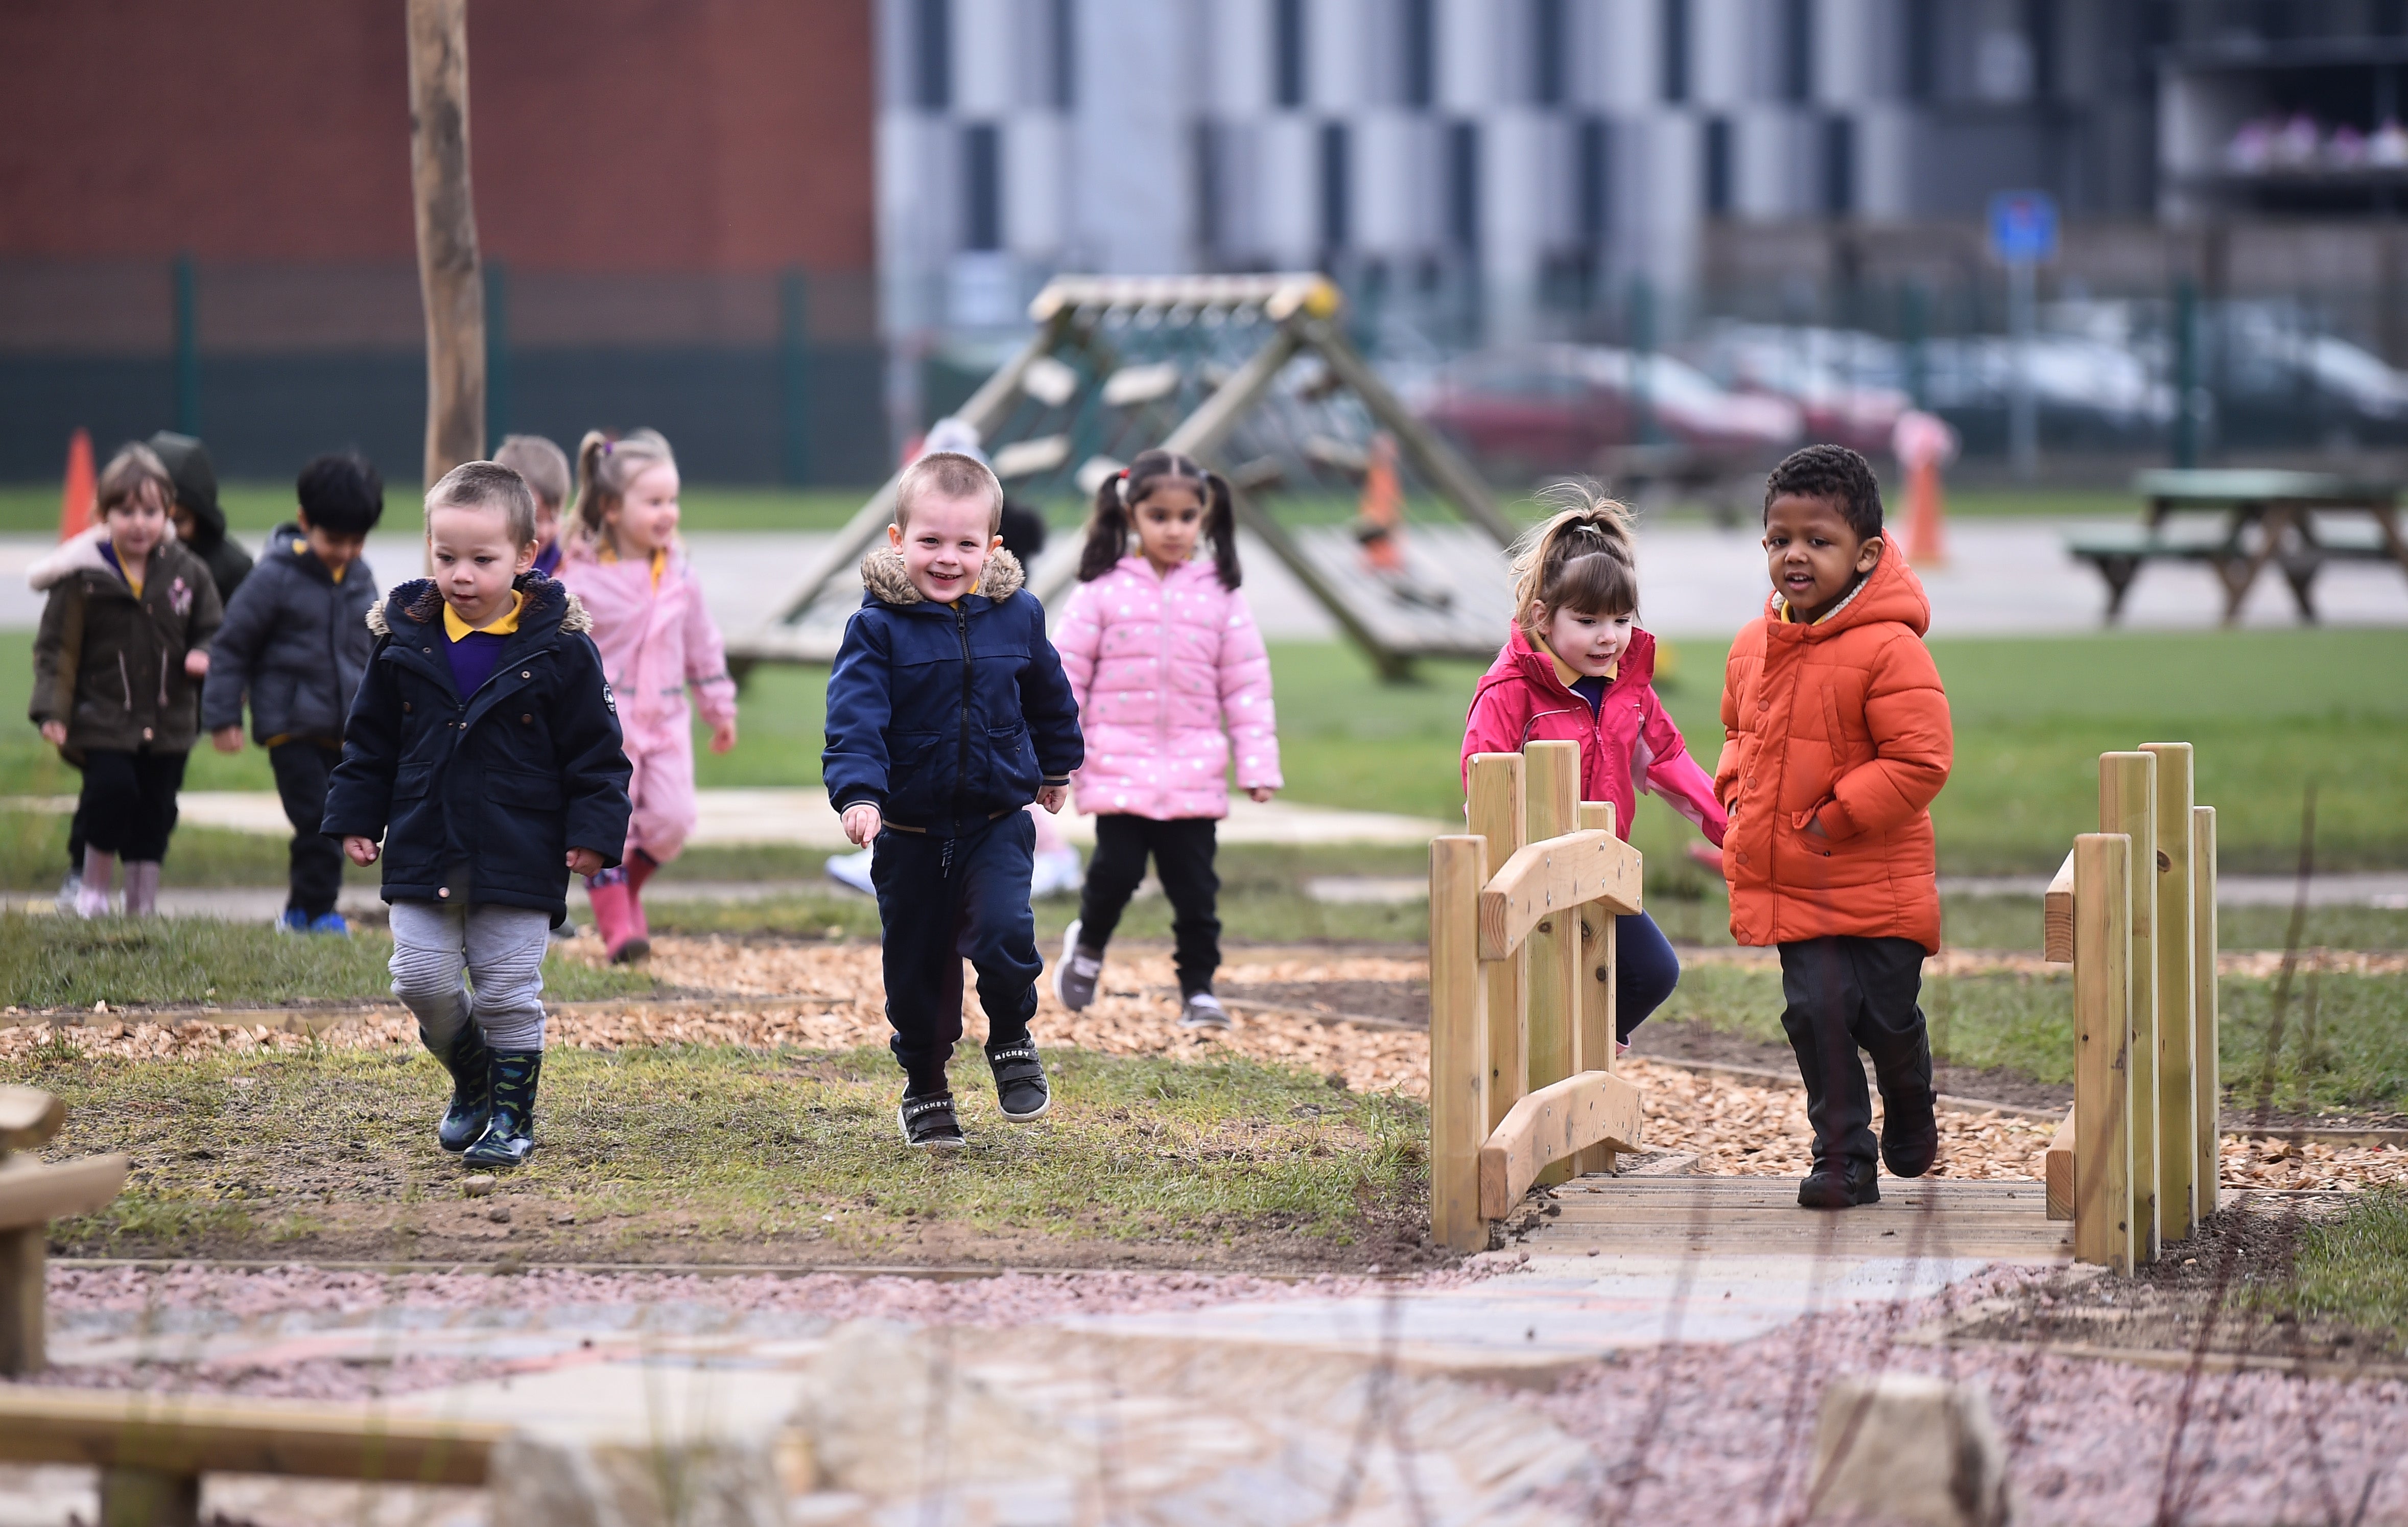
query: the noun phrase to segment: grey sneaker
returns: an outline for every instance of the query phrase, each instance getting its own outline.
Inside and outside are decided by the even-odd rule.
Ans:
[[[1194,994],[1185,1000],[1179,1018],[1180,1028],[1190,1030],[1228,1030],[1232,1024],[1231,1016],[1214,995],[1208,991]]]
[[[1066,930],[1061,955],[1054,971],[1054,989],[1058,1001],[1069,1011],[1082,1011],[1092,1002],[1097,987],[1103,958],[1101,954],[1082,946],[1078,942],[1082,924],[1075,919]]]

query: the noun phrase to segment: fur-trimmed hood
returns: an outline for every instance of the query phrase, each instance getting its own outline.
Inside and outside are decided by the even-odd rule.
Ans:
[[[859,566],[866,591],[880,602],[899,608],[928,602],[910,581],[902,553],[889,546],[871,550]],[[1027,578],[1024,568],[1009,550],[998,548],[990,554],[974,592],[1000,605],[1024,588]]]
[[[26,575],[29,587],[36,593],[42,593],[79,571],[104,571],[113,573],[117,570],[102,554],[101,548],[108,538],[106,524],[96,524],[58,545],[29,567]],[[178,540],[172,517],[166,521],[162,544],[171,544]]]
[[[439,621],[444,602],[437,583],[432,579],[421,578],[400,583],[366,612],[366,627],[380,639],[392,634],[395,621],[406,620],[422,627]],[[521,623],[538,622],[556,613],[559,629],[568,633],[590,632],[594,622],[581,602],[558,581],[531,571],[517,578],[512,586],[526,596]]]

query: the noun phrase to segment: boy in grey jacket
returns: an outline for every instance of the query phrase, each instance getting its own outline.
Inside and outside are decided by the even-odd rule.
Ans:
[[[247,692],[255,740],[267,749],[284,811],[294,830],[290,857],[290,899],[280,925],[290,931],[343,934],[348,927],[335,908],[343,875],[340,844],[320,832],[331,771],[339,760],[343,727],[375,642],[366,620],[380,593],[373,573],[362,557],[366,537],[382,514],[381,482],[374,467],[355,453],[318,456],[298,474],[296,521],[272,531],[260,560],[226,610],[203,697],[202,720],[221,753],[240,751],[242,711]]]

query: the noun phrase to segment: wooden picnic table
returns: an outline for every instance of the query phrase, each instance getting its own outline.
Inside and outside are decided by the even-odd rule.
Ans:
[[[2315,621],[2313,583],[2326,562],[2336,560],[2388,560],[2408,575],[2408,545],[2397,523],[2400,483],[2276,469],[2160,469],[2139,473],[2133,486],[2148,504],[2140,526],[2086,528],[2068,537],[2069,551],[2098,567],[2109,584],[2109,621],[2116,619],[2140,568],[2151,560],[2202,560],[2214,571],[2225,591],[2224,621],[2235,622],[2256,580],[2272,564],[2283,574],[2303,620]],[[2218,514],[2222,521],[2205,535],[2183,527],[2178,516]]]

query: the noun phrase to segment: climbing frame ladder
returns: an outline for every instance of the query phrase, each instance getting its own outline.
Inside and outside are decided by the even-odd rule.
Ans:
[[[1485,1249],[1490,1221],[1505,1217],[1535,1182],[1562,1182],[1577,1172],[1611,1170],[1613,1153],[1639,1147],[1641,1102],[1636,1088],[1613,1073],[1614,916],[1641,910],[1642,857],[1617,836],[1612,804],[1579,801],[1579,744],[1539,741],[1520,754],[1476,754],[1469,773],[1469,833],[1433,839],[1430,889],[1432,1215],[1434,1238],[1459,1250]]]
[[[2124,1271],[2157,1259],[2163,1243],[2184,1240],[2218,1203],[2219,1102],[2215,811],[2194,802],[2192,744],[2168,742],[2100,756],[2100,832],[2079,835],[2043,899],[2043,958],[2072,966],[2076,1051],[2074,1106],[2047,1151],[2048,1215],[2074,1221],[2075,1260]]]

